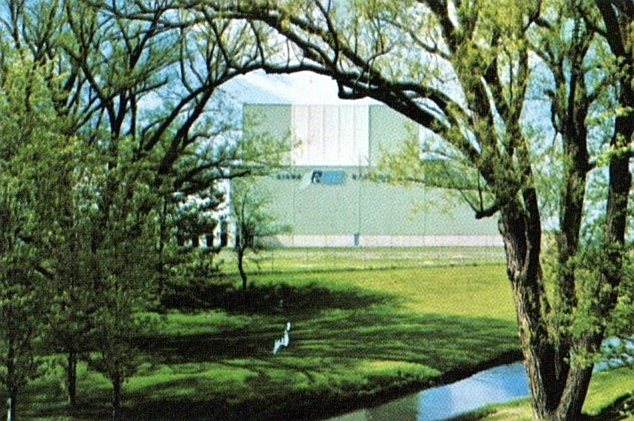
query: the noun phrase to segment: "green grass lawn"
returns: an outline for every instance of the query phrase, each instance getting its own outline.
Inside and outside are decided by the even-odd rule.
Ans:
[[[275,270],[266,269],[267,261],[251,267],[252,286],[246,299],[249,305],[246,309],[234,274],[230,275],[230,287],[217,280],[182,294],[194,298],[199,308],[187,312],[171,311],[166,314],[160,332],[153,336],[139,339],[145,358],[137,374],[124,387],[126,420],[226,420],[315,419],[330,412],[350,409],[357,405],[373,404],[412,390],[446,381],[480,369],[497,360],[515,358],[518,344],[511,295],[498,251],[455,249],[421,250],[421,260],[412,262],[412,250],[358,250],[276,251]],[[60,373],[52,373],[33,383],[23,401],[22,419],[68,421],[107,419],[109,386],[103,377],[81,366],[78,392],[82,408],[71,412],[64,407]],[[291,345],[275,356],[272,352],[274,339],[281,337],[287,320],[292,322]],[[322,268],[302,268],[302,263],[322,260]],[[435,266],[426,261],[429,256],[443,256]],[[376,256],[363,266],[365,253]],[[598,400],[603,402],[617,396],[616,392]],[[447,257],[458,255],[462,264]]]
[[[196,417],[194,410],[216,412],[216,419],[275,419],[282,407],[288,419],[316,416],[326,408],[346,407],[359,402],[374,402],[400,393],[436,383],[455,374],[473,370],[502,355],[506,355],[517,347],[512,306],[502,266],[428,267],[389,269],[323,271],[313,272],[290,271],[282,275],[268,273],[253,277],[252,305],[258,312],[233,314],[230,309],[169,315],[165,338],[155,338],[147,350],[153,354],[154,367],[131,380],[127,387],[129,402],[137,418],[143,415],[153,419],[160,415],[152,412],[154,401],[169,401],[171,412]],[[287,319],[292,321],[291,346],[277,355],[272,354],[273,340],[281,336]],[[482,299],[479,304],[472,299],[474,294]]]

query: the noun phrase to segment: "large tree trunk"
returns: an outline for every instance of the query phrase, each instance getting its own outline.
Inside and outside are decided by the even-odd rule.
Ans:
[[[577,420],[581,419],[581,415],[582,409],[587,393],[593,370],[593,365],[583,365],[575,364],[570,368],[559,403],[553,415],[549,413],[545,419],[560,421]]]
[[[592,372],[592,365],[569,365],[569,347],[561,345],[554,335],[549,332],[546,316],[549,309],[545,299],[540,261],[541,243],[541,227],[535,190],[525,189],[522,200],[513,201],[502,209],[499,227],[503,238],[507,261],[507,273],[512,287],[517,317],[520,340],[530,389],[532,410],[534,419],[540,421],[579,421]],[[595,335],[586,340],[585,348],[594,348],[601,338]]]

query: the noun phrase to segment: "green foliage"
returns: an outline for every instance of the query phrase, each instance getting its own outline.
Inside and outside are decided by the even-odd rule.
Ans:
[[[628,342],[632,332],[631,326],[634,321],[634,301],[632,301],[632,272],[631,252],[622,253],[623,259],[612,269],[621,271],[623,278],[618,287],[614,288],[602,281],[602,276],[607,267],[608,253],[615,252],[609,248],[598,249],[596,245],[586,244],[583,250],[567,263],[566,267],[561,267],[553,236],[547,236],[545,242],[542,260],[547,291],[552,307],[548,316],[551,328],[550,334],[559,340],[570,337],[580,340],[590,332],[605,331],[607,343],[595,350],[577,349],[574,357],[580,362],[587,363],[611,361],[618,364],[629,362],[632,350]],[[573,271],[576,280],[575,293],[575,308],[573,313],[562,310],[567,304],[558,292],[558,277],[565,271]],[[616,305],[607,312],[602,303],[606,300],[616,299]],[[621,337],[622,341],[614,342]],[[598,240],[595,244],[602,244]]]
[[[232,183],[231,202],[232,217],[235,219],[237,236],[236,241],[236,248],[243,249],[249,247],[256,251],[264,245],[265,236],[273,235],[281,231],[278,227],[273,224],[274,217],[266,213],[266,207],[270,202],[270,198],[267,192],[263,190],[257,185],[255,179],[248,179],[244,180],[238,180]]]
[[[158,295],[162,306],[170,307],[175,305],[185,307],[193,304],[187,301],[196,301],[196,296],[188,296],[182,292],[188,290],[192,287],[220,274],[219,268],[221,261],[215,258],[221,247],[221,240],[214,237],[214,231],[218,224],[216,213],[224,202],[224,193],[218,192],[214,193],[210,189],[198,195],[172,199],[167,197],[163,199],[164,203],[159,217],[160,221],[159,225],[158,270]]]
[[[45,341],[45,327],[48,320],[50,297],[48,288],[49,272],[42,260],[45,244],[53,238],[57,227],[42,224],[47,214],[44,203],[52,192],[49,190],[59,178],[54,169],[48,166],[63,162],[59,157],[67,157],[72,147],[66,148],[59,133],[63,126],[55,117],[47,88],[43,71],[26,52],[11,54],[12,62],[0,72],[1,87],[0,92],[0,349],[2,364],[0,368],[0,379],[6,388],[13,403],[10,409],[13,417],[16,413],[15,403],[28,382],[37,375],[38,358],[43,352]]]
[[[152,333],[158,324],[158,318],[140,312],[145,307],[145,303],[139,304],[139,298],[134,291],[127,291],[127,286],[122,284],[111,278],[108,282],[107,302],[92,314],[95,327],[91,333],[95,341],[94,347],[98,354],[90,359],[90,366],[102,373],[110,380],[113,386],[113,395],[112,406],[114,415],[120,408],[122,397],[122,386],[137,370],[141,361],[141,355],[133,341],[141,335]]]
[[[108,377],[113,385],[113,418],[119,409],[121,401],[121,389],[124,383],[134,372],[138,364],[132,340],[151,326],[145,321],[138,320],[138,313],[156,305],[157,283],[157,256],[155,252],[157,221],[156,203],[159,203],[157,194],[150,188],[151,172],[141,164],[133,165],[117,166],[113,171],[103,174],[103,183],[92,184],[101,202],[100,208],[86,214],[92,226],[88,233],[89,249],[87,264],[91,269],[88,285],[99,298],[98,302],[92,302],[89,308],[90,335],[93,340],[92,348],[99,351],[99,357],[93,365]]]
[[[264,189],[256,184],[254,179],[246,178],[232,182],[231,201],[231,215],[236,227],[236,235],[234,248],[237,258],[238,269],[243,282],[243,289],[246,293],[248,279],[244,266],[244,261],[247,251],[251,250],[256,253],[260,250],[266,248],[270,237],[289,231],[289,227],[276,222],[274,217],[267,208],[271,198]]]
[[[370,97],[386,104],[434,134],[442,160],[455,165],[468,187],[453,185],[472,206],[478,218],[498,215],[507,253],[508,275],[513,287],[528,371],[534,395],[533,408],[536,419],[560,418],[567,420],[578,419],[581,403],[572,396],[584,396],[592,365],[588,357],[598,349],[605,336],[629,319],[626,308],[632,304],[625,287],[629,273],[625,238],[631,170],[629,165],[633,120],[630,110],[634,97],[632,72],[631,13],[621,2],[560,1],[518,2],[503,0],[491,2],[400,2],[376,1],[347,3],[342,12],[316,1],[300,11],[282,1],[240,17],[266,24],[295,47],[269,56],[270,67],[276,72],[310,70],[334,78],[341,98]],[[415,132],[400,156],[388,157],[392,179],[429,183],[423,161],[426,140]],[[555,231],[553,271],[544,278],[541,263],[542,232]],[[575,377],[576,368],[583,368],[588,375]],[[595,231],[590,237],[583,236],[583,228]],[[549,372],[543,367],[564,367]]]
[[[0,357],[2,361],[0,368],[0,380],[5,387],[13,401],[17,400],[19,394],[31,379],[37,375],[38,359],[43,347],[43,336],[42,327],[46,317],[40,311],[46,298],[41,289],[34,288],[35,283],[41,282],[41,278],[36,275],[32,267],[32,259],[25,259],[21,252],[15,250],[4,250],[0,258],[0,312]]]
[[[177,4],[126,2],[12,2],[0,39],[0,274],[1,346],[9,355],[4,380],[14,394],[34,373],[34,361],[44,334],[57,339],[49,342],[56,350],[76,351],[79,343],[100,352],[97,365],[112,380],[116,408],[121,386],[136,366],[131,340],[142,332],[137,316],[156,304],[156,294],[164,291],[169,277],[177,286],[214,273],[213,250],[196,250],[195,240],[215,227],[212,214],[223,198],[216,188],[221,179],[263,174],[282,161],[283,139],[240,137],[224,101],[214,99],[217,88],[229,79],[266,64],[267,70],[277,72],[310,69],[336,78],[342,98],[375,97],[434,132],[433,142],[447,142],[450,147],[434,149],[457,164],[451,183],[471,204],[479,217],[501,212],[509,260],[508,271],[528,319],[521,322],[536,329],[525,345],[558,349],[561,360],[536,365],[582,363],[604,335],[627,335],[632,317],[631,262],[618,224],[625,224],[631,108],[631,51],[629,17],[617,3],[587,2],[408,2],[370,1],[334,5],[308,1],[201,3],[176,11]],[[236,248],[246,290],[243,251],[263,245],[257,240],[280,230],[265,213],[265,197],[235,182],[234,196],[240,231]],[[542,280],[539,258],[541,228],[559,213],[552,273]],[[407,178],[446,176],[446,166],[422,167],[408,160],[421,158],[414,135],[406,158],[394,161]],[[604,218],[593,218],[589,199],[608,204]],[[535,96],[548,112],[536,116],[550,122],[534,129]],[[272,30],[288,37],[292,44],[269,42]],[[324,313],[327,319],[349,315],[345,309]],[[364,321],[389,317],[382,308]],[[267,382],[266,375],[248,379],[255,386]],[[587,220],[598,221],[607,228],[593,231]],[[191,248],[179,243],[178,237],[189,239]],[[584,223],[591,235],[579,235]],[[454,350],[458,360],[471,357]],[[368,332],[372,340],[385,332]],[[42,320],[52,312],[50,327]],[[539,213],[546,202],[551,212]],[[551,385],[567,383],[553,377]]]
[[[13,314],[23,314],[20,323],[0,331],[22,337],[24,362],[43,352],[64,352],[69,400],[73,405],[79,358],[99,350],[95,365],[107,374],[117,391],[137,365],[131,341],[149,324],[137,322],[138,313],[157,306],[157,295],[174,285],[182,285],[218,273],[211,249],[201,249],[192,241],[212,232],[216,224],[214,214],[225,199],[218,185],[220,180],[266,171],[270,163],[280,160],[279,148],[272,148],[273,141],[240,138],[231,108],[216,92],[220,84],[242,73],[250,55],[229,62],[223,53],[245,51],[244,34],[232,30],[205,31],[192,12],[170,12],[165,4],[35,1],[8,5],[0,39],[0,239],[1,279],[0,306]],[[33,375],[32,365],[22,364],[20,387]],[[178,242],[179,237],[191,241],[188,247]],[[47,348],[34,350],[42,342]]]

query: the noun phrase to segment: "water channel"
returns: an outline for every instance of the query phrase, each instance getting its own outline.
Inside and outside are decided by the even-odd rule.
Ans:
[[[502,365],[478,372],[472,376],[450,384],[427,389],[371,408],[366,408],[336,417],[330,418],[324,421],[439,421],[454,417],[465,413],[474,411],[486,405],[504,403],[512,400],[529,396],[528,384],[525,370],[522,361],[509,364]],[[598,371],[621,365],[634,365],[634,339],[609,338],[604,343],[603,347],[608,358],[605,362],[595,364],[594,370]]]
[[[485,405],[505,402],[518,398],[527,397],[529,393],[525,370],[522,361],[510,364],[498,366],[478,373],[472,376],[457,382],[424,390],[420,392],[374,407],[360,410],[326,420],[326,421],[437,421],[442,420],[475,410]]]

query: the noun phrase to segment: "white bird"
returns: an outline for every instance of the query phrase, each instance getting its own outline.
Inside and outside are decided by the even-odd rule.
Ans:
[[[286,325],[285,329],[284,334],[281,339],[276,339],[274,342],[273,354],[277,354],[278,351],[283,347],[288,347],[288,346],[290,342],[290,338],[289,333],[291,329],[291,322],[289,321]]]
[[[276,339],[274,343],[273,354],[276,354],[278,352],[282,345],[282,341],[278,339]]]

